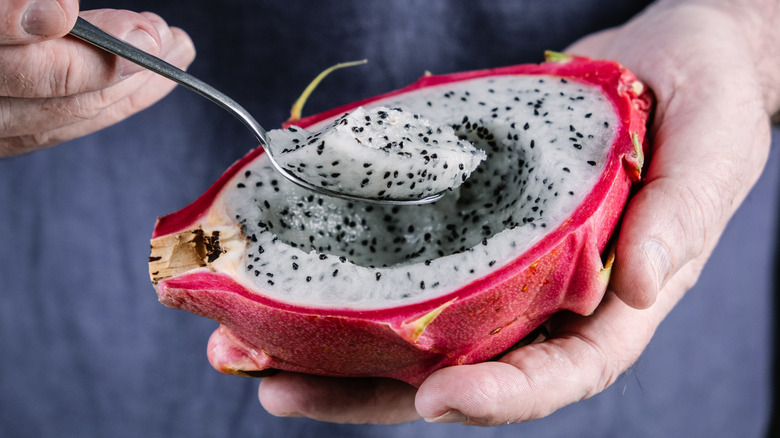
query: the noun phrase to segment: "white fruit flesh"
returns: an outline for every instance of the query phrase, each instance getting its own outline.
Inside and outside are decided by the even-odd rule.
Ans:
[[[367,109],[358,107],[317,132],[294,126],[284,130],[269,131],[269,142],[280,152],[276,154],[277,161],[285,168],[308,182],[337,192],[357,196],[385,199],[420,199],[461,185],[485,157],[485,153],[476,149],[467,141],[459,139],[449,125],[435,126],[418,115],[406,112],[399,108],[378,107]]]
[[[381,106],[403,108],[406,113],[419,114],[435,125],[452,126],[456,134],[487,152],[487,158],[465,183],[431,206],[387,207],[316,196],[278,177],[263,155],[238,173],[223,192],[211,214],[216,216],[202,224],[235,222],[246,238],[246,249],[224,255],[222,263],[230,263],[233,278],[279,301],[315,307],[374,309],[419,302],[444,294],[486,275],[517,257],[570,216],[598,181],[619,122],[611,103],[598,88],[550,76],[497,76],[437,86],[374,103]]]

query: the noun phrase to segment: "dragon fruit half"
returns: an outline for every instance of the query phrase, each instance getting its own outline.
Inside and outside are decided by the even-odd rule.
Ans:
[[[408,113],[421,115],[433,125],[450,127],[461,140],[470,142],[488,156],[467,179],[434,204],[415,206],[384,206],[318,196],[283,180],[272,168],[259,147],[234,164],[194,203],[157,221],[151,244],[150,273],[161,303],[215,319],[220,325],[209,340],[208,357],[214,367],[222,372],[253,376],[275,369],[334,376],[383,376],[419,385],[427,375],[442,367],[489,360],[514,345],[559,310],[588,315],[603,297],[609,275],[608,246],[632,186],[641,176],[646,121],[652,104],[650,94],[636,77],[617,63],[551,53],[546,63],[425,77],[405,88],[314,116],[287,122],[311,131],[324,128],[355,108],[401,108]],[[368,173],[373,162],[356,170],[354,162],[339,171],[344,156],[325,156],[331,173],[364,172],[360,177],[379,187],[387,172]],[[425,169],[415,168],[409,172],[419,176]]]

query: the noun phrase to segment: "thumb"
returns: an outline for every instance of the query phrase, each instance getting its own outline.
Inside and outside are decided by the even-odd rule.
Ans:
[[[75,23],[79,9],[78,0],[7,0],[0,3],[0,15],[4,18],[3,23],[0,27],[0,45],[25,44],[63,36],[72,28]]]
[[[698,273],[715,246],[727,223],[760,174],[767,157],[769,142],[769,126],[767,118],[756,101],[746,102],[733,92],[723,91],[715,103],[707,89],[724,89],[705,86],[700,90],[694,90],[684,98],[679,94],[660,110],[654,127],[653,152],[644,185],[630,202],[626,210],[617,243],[616,260],[610,287],[623,301],[635,308],[646,308],[653,304],[658,293],[675,273],[688,264]],[[697,276],[690,276],[688,287],[693,285]]]

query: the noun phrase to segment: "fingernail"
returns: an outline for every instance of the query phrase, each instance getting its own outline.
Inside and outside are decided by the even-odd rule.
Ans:
[[[135,29],[127,34],[123,39],[124,41],[137,48],[150,53],[156,53],[158,48],[157,43],[151,35],[145,31],[140,29]],[[145,68],[125,59],[119,59],[117,67],[120,77],[124,78],[141,71]]]
[[[663,244],[654,240],[649,240],[642,245],[644,251],[653,268],[656,279],[657,290],[660,291],[665,283],[671,267],[671,261],[669,253]]]
[[[66,24],[67,18],[65,13],[59,3],[54,0],[34,0],[30,5],[22,17],[21,24],[22,29],[28,34],[42,36],[55,35],[61,32]]]
[[[301,418],[305,416],[299,412],[295,411],[289,411],[291,412],[276,413],[272,414],[278,417],[289,418]]]
[[[461,423],[466,422],[468,418],[460,412],[456,410],[451,410],[440,416],[433,418],[425,418],[425,422],[436,423]]]

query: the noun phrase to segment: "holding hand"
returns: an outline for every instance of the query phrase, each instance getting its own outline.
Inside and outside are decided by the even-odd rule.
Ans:
[[[629,203],[618,240],[616,263],[608,292],[596,313],[588,317],[562,315],[552,318],[549,339],[511,352],[499,361],[446,368],[433,373],[418,389],[390,380],[342,380],[285,373],[262,380],[259,397],[265,408],[275,415],[304,416],[334,422],[401,422],[423,417],[431,421],[491,425],[532,420],[603,391],[636,360],[647,345],[659,324],[696,280],[727,223],[758,178],[767,159],[770,140],[769,116],[780,108],[780,13],[775,1],[738,1],[660,1],[625,25],[584,39],[566,51],[575,54],[617,60],[655,90],[658,105],[650,131],[652,154],[644,185]]]
[[[57,144],[96,131],[119,121],[149,106],[167,94],[174,86],[173,82],[146,71],[128,61],[116,58],[71,37],[64,37],[74,24],[78,13],[78,0],[11,0],[0,3],[0,14],[8,25],[0,26],[0,150],[0,157],[16,155]],[[181,68],[185,68],[194,59],[194,48],[188,36],[179,29],[170,27],[155,14],[113,10],[83,11],[84,18],[116,36]]]

